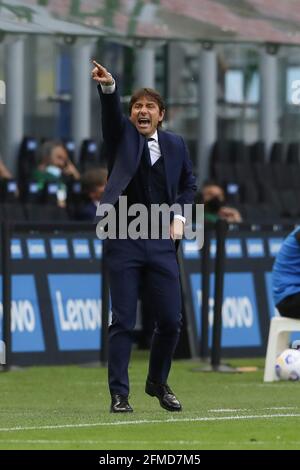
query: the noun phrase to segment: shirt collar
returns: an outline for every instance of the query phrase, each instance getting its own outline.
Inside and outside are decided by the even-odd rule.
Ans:
[[[152,136],[151,134],[151,136],[147,139],[154,139],[157,143],[158,141],[158,134],[157,129]]]

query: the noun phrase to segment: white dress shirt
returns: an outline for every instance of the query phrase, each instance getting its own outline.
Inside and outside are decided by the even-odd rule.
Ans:
[[[148,138],[148,146],[150,155],[151,165],[153,166],[156,162],[161,156],[161,152],[158,140],[158,134],[157,129],[152,136]]]

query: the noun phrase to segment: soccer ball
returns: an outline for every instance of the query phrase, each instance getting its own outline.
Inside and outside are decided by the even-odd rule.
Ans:
[[[286,349],[277,357],[275,365],[275,370],[277,377],[281,380],[289,380],[296,381],[300,380],[300,350],[294,349]]]

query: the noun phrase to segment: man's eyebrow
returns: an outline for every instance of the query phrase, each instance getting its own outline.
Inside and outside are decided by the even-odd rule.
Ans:
[[[156,101],[152,100],[154,101],[147,101],[146,105],[147,104],[156,104]],[[142,101],[137,101],[133,104],[142,104]]]

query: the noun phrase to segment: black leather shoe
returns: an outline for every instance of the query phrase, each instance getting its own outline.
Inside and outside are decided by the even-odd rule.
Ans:
[[[161,384],[155,383],[147,379],[146,384],[145,391],[148,395],[152,396],[156,396],[159,400],[161,407],[169,411],[181,411],[182,409],[180,402],[178,400],[170,388],[167,384]]]
[[[111,397],[111,405],[110,412],[115,413],[133,412],[133,409],[128,402],[128,397],[120,394],[112,394]]]

